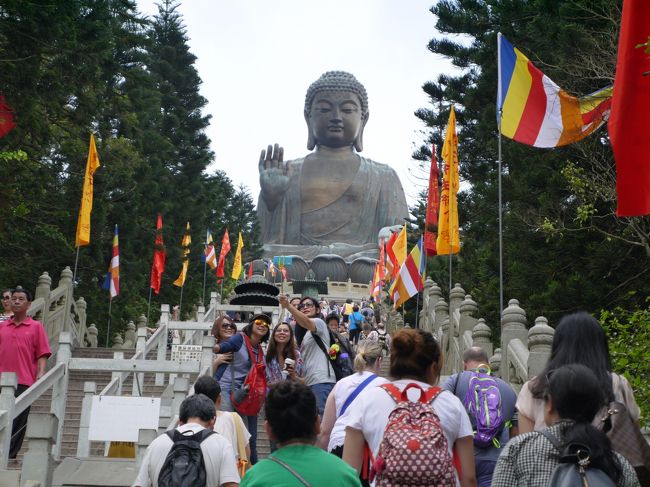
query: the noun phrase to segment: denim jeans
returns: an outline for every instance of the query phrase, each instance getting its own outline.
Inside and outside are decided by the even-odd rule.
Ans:
[[[322,418],[327,398],[334,386],[334,383],[320,383],[311,385],[310,388],[315,396],[319,414]]]
[[[257,451],[256,447],[257,435],[257,416],[246,416],[238,413],[242,419],[245,426],[250,434],[249,444],[251,453],[250,458],[251,465],[257,463]],[[230,399],[230,391],[221,391],[221,406],[219,410],[233,412],[235,411]]]
[[[476,459],[475,462],[477,483],[477,487],[490,487],[494,471],[496,464],[495,460],[480,459]]]

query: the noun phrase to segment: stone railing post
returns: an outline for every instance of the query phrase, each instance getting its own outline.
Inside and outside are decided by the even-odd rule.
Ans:
[[[69,266],[68,266],[63,269],[58,283],[59,287],[64,287],[68,290],[65,294],[65,299],[63,305],[63,321],[61,324],[61,331],[69,331],[73,332],[72,338],[78,342],[82,341],[84,337],[75,336],[77,331],[73,319],[71,312],[71,309],[73,301],[73,273]]]
[[[87,329],[87,336],[89,347],[93,348],[97,348],[98,344],[98,330],[95,324],[93,322]]]
[[[80,419],[80,424],[78,436],[77,455],[78,458],[85,458],[89,456],[90,452],[90,443],[88,437],[91,410],[93,397],[96,393],[96,383],[88,381],[89,382],[84,382],[84,396],[82,401],[82,405]]]
[[[171,417],[173,418],[179,414],[180,405],[187,395],[189,390],[189,379],[185,377],[176,377],[173,384],[173,397],[171,407]]]
[[[443,324],[449,317],[448,305],[442,297],[435,304],[435,311],[434,332],[442,328]]]
[[[480,318],[472,330],[473,346],[482,348],[486,353],[488,357],[491,357],[493,353],[493,347],[491,339],[492,331],[486,323],[484,319]]]
[[[142,396],[144,392],[144,373],[134,373],[132,388],[132,396],[137,397]],[[146,328],[139,328],[137,331],[136,356],[140,352],[142,352],[142,359],[148,358],[144,355],[146,340]]]
[[[209,375],[212,376],[214,372],[212,368],[213,356],[213,348],[215,343],[215,339],[212,335],[202,336],[202,351],[200,367],[201,372],[206,366],[209,366]]]
[[[462,339],[464,335],[468,330],[471,333],[478,320],[475,316],[478,312],[478,304],[473,300],[471,295],[467,294],[462,302],[460,306],[460,312],[459,335]],[[464,342],[462,342],[461,353],[464,351]]]
[[[461,287],[459,283],[455,283],[454,288],[450,291],[449,300],[450,333],[451,336],[458,337],[459,335],[459,324],[456,320],[455,315],[455,311],[459,310],[462,303],[465,297],[465,290]]]
[[[139,471],[143,459],[147,448],[156,437],[157,435],[157,431],[152,429],[139,429],[136,457],[136,470]]]
[[[502,361],[501,348],[497,348],[494,353],[490,358],[490,366],[492,371],[495,376],[502,377],[501,372],[501,363]]]
[[[116,349],[122,349],[124,348],[123,343],[124,345],[124,341],[122,337],[119,333],[116,333],[113,338],[113,344],[111,348]]]
[[[118,386],[115,395],[120,396],[122,395],[122,372],[113,372],[111,375],[111,382],[117,378],[118,380]],[[119,360],[124,359],[124,352],[120,351],[113,351],[113,359]]]
[[[430,296],[430,291],[431,287],[436,283],[428,277],[427,277],[424,283],[422,295],[422,308],[420,314],[419,327],[425,330],[430,331],[432,330],[432,315],[431,310],[433,307],[431,303]]]
[[[42,312],[34,317],[43,323],[46,329],[47,335],[51,338],[56,336],[55,331],[50,329],[50,324],[48,319],[50,311],[50,307],[49,298],[51,290],[52,280],[48,273],[45,272],[39,276],[37,286],[35,292],[35,299],[42,298],[44,301]]]
[[[12,372],[4,372],[0,374],[0,410],[5,411],[0,429],[0,470],[4,470],[7,468],[14,412],[15,408],[15,393],[17,386],[17,375]]]
[[[528,379],[539,374],[543,371],[550,356],[554,333],[554,329],[548,325],[548,321],[545,317],[541,316],[535,319],[535,324],[528,332],[528,346],[529,350],[528,367]]]
[[[209,306],[214,309],[216,306],[220,301],[220,295],[216,291],[212,291],[211,293],[210,291],[210,302]]]
[[[79,297],[79,299],[75,303],[76,314],[77,314],[79,321],[77,330],[79,335],[78,340],[80,348],[86,346],[87,335],[88,331],[86,326],[87,320],[87,303],[83,297]]]
[[[519,305],[519,301],[515,299],[511,299],[508,304],[507,308],[503,310],[501,322],[501,353],[502,357],[501,362],[501,378],[507,382],[510,382],[510,372],[508,352],[508,346],[509,342],[515,339],[521,340],[522,344],[526,345],[528,337],[526,326],[527,321],[525,311]]]
[[[136,326],[132,320],[127,323],[126,328],[123,347],[125,348],[134,348],[136,345],[137,336],[136,331]]]
[[[157,346],[157,361],[163,361],[166,359],[168,330],[167,328],[169,321],[170,308],[168,304],[161,304],[161,312],[159,324],[159,328],[163,328],[162,335],[158,341]],[[165,381],[165,377],[163,373],[155,373],[155,385],[160,386],[164,385]]]
[[[26,481],[37,481],[43,486],[48,486],[52,485],[52,475],[54,467],[54,459],[50,451],[55,440],[60,443],[56,435],[60,433],[59,422],[54,414],[50,413],[39,413],[31,412],[27,426],[26,435],[28,442],[28,449],[24,456],[23,461],[21,479],[21,485],[28,485]]]
[[[72,354],[72,336],[70,332],[61,332],[59,339],[59,344],[56,359],[57,364],[62,363],[65,367],[65,372],[61,378],[54,384],[52,389],[51,412],[56,416],[57,422],[57,430],[55,438],[56,442],[52,450],[52,454],[57,461],[60,459],[61,445],[63,437],[63,429],[65,413],[65,407],[67,402],[69,373],[68,364]]]

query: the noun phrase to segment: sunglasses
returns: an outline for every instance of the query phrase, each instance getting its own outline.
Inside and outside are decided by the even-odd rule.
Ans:
[[[253,321],[254,326],[255,325],[269,327],[270,327],[270,324],[266,321],[262,319],[257,319]]]
[[[235,324],[226,322],[224,323],[222,323],[221,328],[224,329],[229,329],[236,330],[237,328]]]
[[[315,308],[315,305],[312,303],[302,303],[298,305],[297,309],[300,310],[308,308]]]

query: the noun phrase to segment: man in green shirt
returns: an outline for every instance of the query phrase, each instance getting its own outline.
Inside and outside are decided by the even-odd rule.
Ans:
[[[266,427],[269,438],[277,443],[279,448],[266,459],[260,461],[245,474],[240,485],[242,487],[293,486],[332,487],[360,487],[361,485],[355,470],[336,456],[326,452],[314,445],[320,429],[320,419],[316,405],[316,398],[308,386],[295,381],[282,381],[272,386],[265,402]]]

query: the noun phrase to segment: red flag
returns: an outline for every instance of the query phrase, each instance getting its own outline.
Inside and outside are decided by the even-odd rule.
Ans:
[[[640,216],[650,214],[650,134],[648,130],[650,123],[650,59],[644,48],[650,37],[650,2],[646,0],[624,0],[617,58],[617,64],[611,113],[608,125],[609,133],[616,163],[617,177],[616,185],[618,202],[616,211],[618,216]]]
[[[154,248],[153,264],[152,265],[150,286],[156,294],[159,294],[163,274],[165,265],[166,253],[163,243],[162,226],[162,217],[159,213],[157,219],[155,243]]]
[[[220,278],[224,277],[225,273],[225,258],[231,248],[229,237],[227,229],[226,229],[223,237],[222,242],[218,263],[216,274],[217,277]]]
[[[392,248],[398,237],[398,232],[393,232],[390,237],[386,244],[386,264],[388,272],[387,278],[390,279],[399,271],[399,264],[396,258],[392,252]]]
[[[437,236],[437,229],[439,205],[440,199],[438,182],[439,172],[435,151],[435,144],[432,148],[432,155],[428,193],[425,221],[424,242],[424,251],[427,256],[433,256],[437,254],[436,244]]]
[[[0,138],[6,136],[16,126],[14,120],[13,113],[13,109],[7,104],[6,104],[4,96],[0,94]]]
[[[250,279],[253,275],[253,263],[252,260],[249,264],[248,274],[247,278]]]

